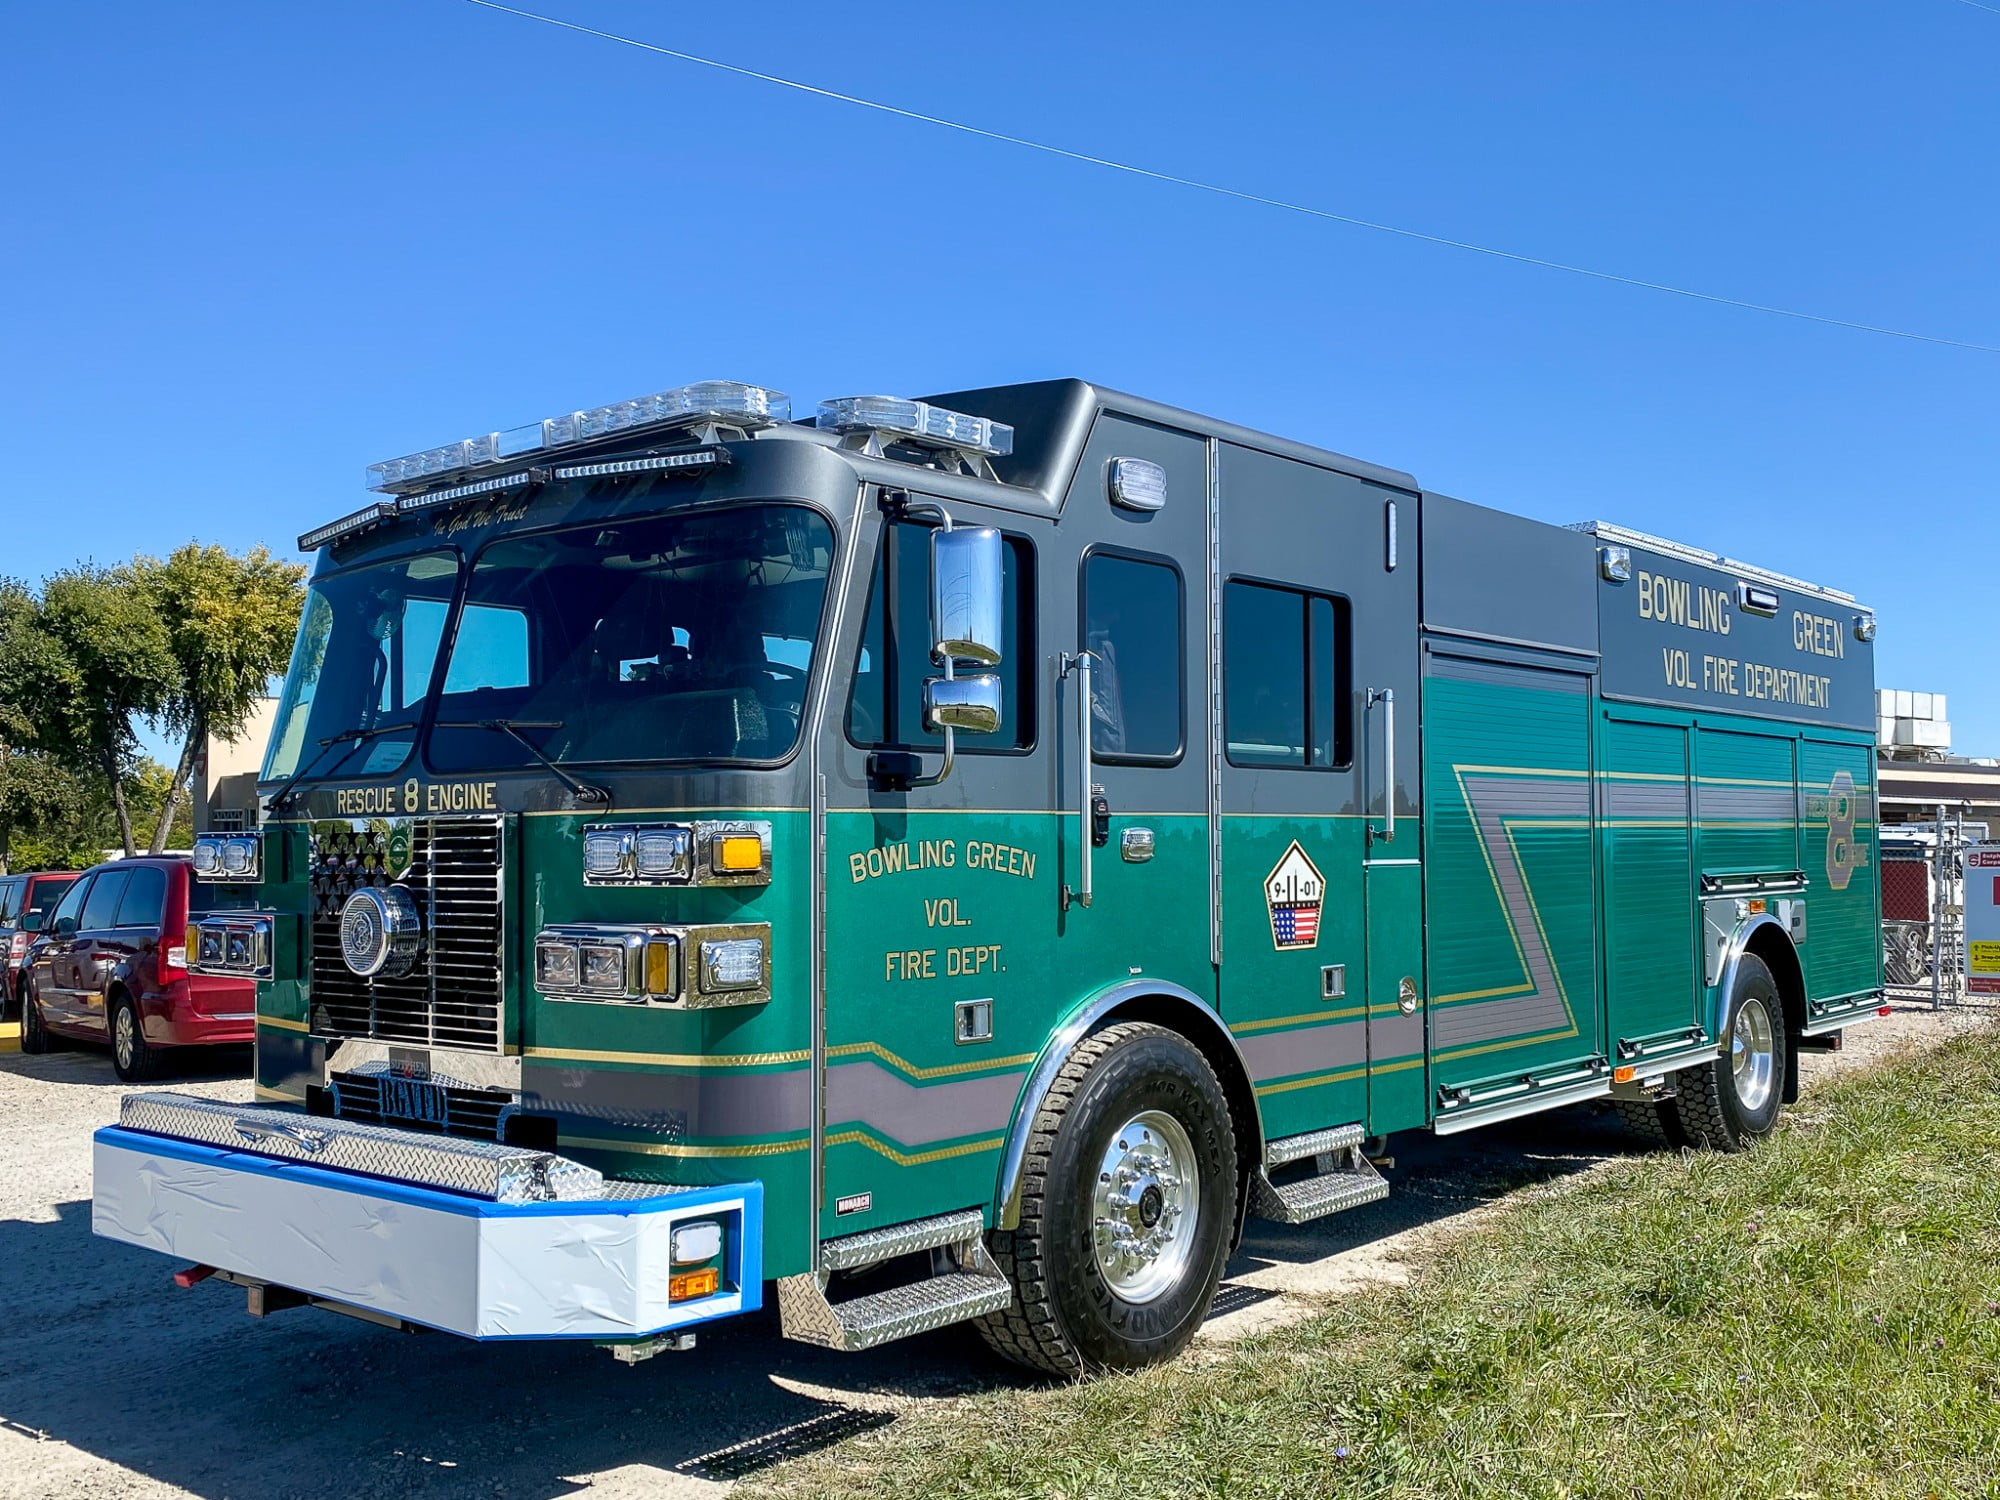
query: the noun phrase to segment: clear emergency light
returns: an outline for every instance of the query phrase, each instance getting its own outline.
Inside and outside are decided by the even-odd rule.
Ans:
[[[737,382],[706,381],[586,410],[566,413],[517,428],[475,436],[429,450],[371,465],[367,471],[368,488],[392,494],[425,487],[435,479],[501,463],[515,458],[601,439],[622,432],[713,424],[750,431],[790,421],[790,399],[785,393]]]
[[[821,402],[815,425],[843,434],[856,432],[899,436],[925,445],[991,457],[1005,457],[1012,452],[1013,432],[1012,426],[909,399],[867,394]]]

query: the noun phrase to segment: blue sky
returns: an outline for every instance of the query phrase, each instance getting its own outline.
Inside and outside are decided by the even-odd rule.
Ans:
[[[704,377],[748,378],[813,399],[1076,374],[1408,469],[1430,487],[1557,522],[1601,516],[1850,589],[1881,611],[1880,681],[1949,693],[1961,753],[2000,754],[1991,596],[2000,564],[2000,355],[1870,336],[1606,284],[1223,199],[760,84],[449,0],[353,0],[314,6],[214,3],[11,6],[0,26],[0,110],[11,178],[0,220],[0,408],[12,429],[0,571],[33,579],[84,554],[106,561],[194,537],[291,551],[297,532],[355,507],[366,463],[465,435]],[[642,0],[544,0],[547,13],[989,128],[1426,232],[1833,316],[2000,346],[2000,14],[1960,0],[1415,0],[1228,7],[1164,3],[699,7]]]

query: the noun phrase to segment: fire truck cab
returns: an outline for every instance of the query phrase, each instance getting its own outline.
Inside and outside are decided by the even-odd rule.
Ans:
[[[256,1105],[137,1093],[97,1139],[95,1229],[245,1285],[255,1310],[302,1303],[478,1338],[589,1338],[636,1360],[776,1294],[787,1335],[849,1350],[964,1320],[1025,1364],[1069,1374],[1164,1359],[1193,1337],[1247,1216],[1297,1223],[1382,1197],[1381,1138],[1609,1099],[1650,1140],[1736,1150],[1768,1133],[1797,1087],[1797,1057],[1878,1010],[1871,614],[1842,593],[1601,522],[1564,530],[1424,491],[1408,474],[1067,379],[909,399],[846,397],[797,422],[778,392],[715,381],[470,439],[372,468],[373,503],[300,540],[320,556],[264,769],[263,829],[202,842],[199,872],[255,897],[189,931],[191,965],[259,980]]]

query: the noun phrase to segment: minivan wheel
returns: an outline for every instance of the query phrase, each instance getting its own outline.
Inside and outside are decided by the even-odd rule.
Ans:
[[[21,998],[22,1016],[22,1033],[21,1046],[24,1053],[39,1055],[53,1051],[52,1038],[44,1024],[38,1002],[31,989],[24,985]]]
[[[114,997],[110,1018],[110,1033],[112,1057],[116,1074],[124,1082],[144,1082],[158,1077],[164,1069],[163,1053],[147,1043],[136,1004],[130,996],[121,992]]]

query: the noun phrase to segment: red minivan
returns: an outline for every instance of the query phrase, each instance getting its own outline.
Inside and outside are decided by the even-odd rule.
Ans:
[[[207,910],[214,897],[194,880],[191,859],[168,856],[123,859],[84,871],[45,920],[39,936],[28,951],[23,1004],[22,1050],[33,1054],[49,1050],[59,1036],[110,1043],[115,1070],[123,1081],[138,1082],[162,1076],[176,1047],[251,1043],[255,1025],[255,981],[188,974],[185,935],[189,915]]]

